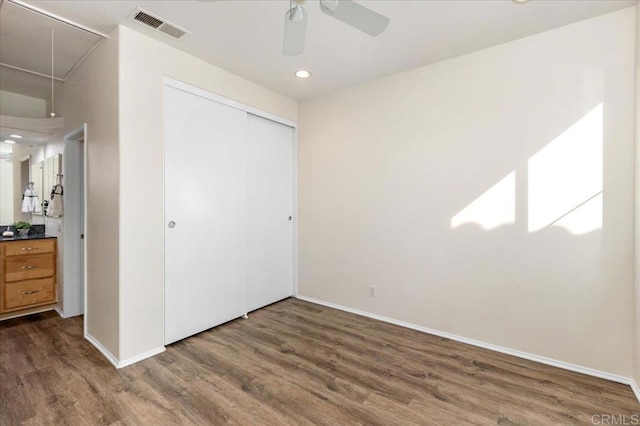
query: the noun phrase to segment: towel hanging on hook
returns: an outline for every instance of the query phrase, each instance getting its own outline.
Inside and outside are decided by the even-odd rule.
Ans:
[[[37,214],[41,213],[41,208],[39,199],[37,191],[34,186],[34,182],[30,182],[23,194],[22,201],[22,207],[21,211],[24,213],[33,213]]]
[[[63,217],[63,196],[64,190],[62,184],[62,174],[57,174],[57,184],[52,187],[51,194],[51,200],[49,203],[47,211],[47,216],[52,217]]]

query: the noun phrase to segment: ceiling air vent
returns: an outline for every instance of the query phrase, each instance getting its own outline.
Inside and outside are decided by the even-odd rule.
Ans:
[[[156,30],[164,33],[176,39],[181,39],[189,33],[189,32],[181,28],[147,12],[139,8],[138,8],[130,14],[130,19],[141,23]]]
[[[158,30],[167,34],[175,38],[179,39],[182,37],[187,34],[187,32],[172,25],[165,23],[159,27]]]

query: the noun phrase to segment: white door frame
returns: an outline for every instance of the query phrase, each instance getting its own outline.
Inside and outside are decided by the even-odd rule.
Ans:
[[[298,127],[296,122],[279,116],[256,108],[208,91],[204,89],[194,86],[172,78],[165,76],[163,78],[163,85],[168,86],[223,104],[246,112],[255,115],[277,122],[296,129]]]
[[[63,298],[66,302],[63,306],[63,318],[84,314],[84,329],[86,329],[87,314],[86,310],[87,286],[87,258],[86,231],[81,228],[77,217],[73,221],[75,214],[82,208],[84,215],[83,221],[86,229],[87,209],[87,125],[86,123],[64,136],[65,149],[73,144],[83,143],[83,157],[82,161],[83,173],[82,191],[83,207],[78,204],[78,195],[71,197],[67,191],[64,198],[65,206],[65,213],[62,218],[64,231],[63,240]],[[73,162],[65,155],[63,174],[69,179],[74,173],[77,178],[80,163],[77,158]],[[82,288],[78,274],[79,262],[79,254],[83,243],[80,236],[84,232],[84,253],[82,277]],[[77,296],[69,298],[69,292],[74,292]],[[81,291],[83,295],[82,300],[77,300]],[[65,306],[71,301],[76,302],[71,306]]]
[[[293,231],[293,293],[294,297],[298,297],[298,232],[297,184],[297,122],[279,116],[222,96],[167,76],[163,76],[163,86],[167,86],[235,108],[257,116],[262,117],[293,128],[293,218],[294,222]],[[165,302],[164,304],[165,293],[164,270],[165,248],[163,244],[163,318]],[[162,231],[164,234],[167,219],[164,215],[164,207],[163,210],[163,227]],[[165,202],[165,198],[164,178],[163,181],[163,207]],[[165,335],[164,324],[163,320],[163,336]],[[165,142],[163,138],[163,156]],[[163,158],[163,176],[165,174]]]

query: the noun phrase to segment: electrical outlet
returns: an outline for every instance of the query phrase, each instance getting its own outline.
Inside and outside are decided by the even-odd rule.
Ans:
[[[370,298],[371,297],[376,297],[376,287],[375,285],[371,285],[369,291]]]

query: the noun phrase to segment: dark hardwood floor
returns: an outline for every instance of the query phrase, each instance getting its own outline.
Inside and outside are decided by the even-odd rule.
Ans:
[[[581,375],[293,299],[288,299],[250,314],[249,320],[240,319],[169,346],[164,353],[121,370],[115,369],[82,337],[82,318],[62,319],[52,312],[0,323],[0,425],[112,424],[116,425],[221,424],[259,425],[340,424],[395,425],[517,424],[540,425],[563,424],[592,424],[593,415],[609,414],[631,416],[640,414],[640,407],[629,386]]]

